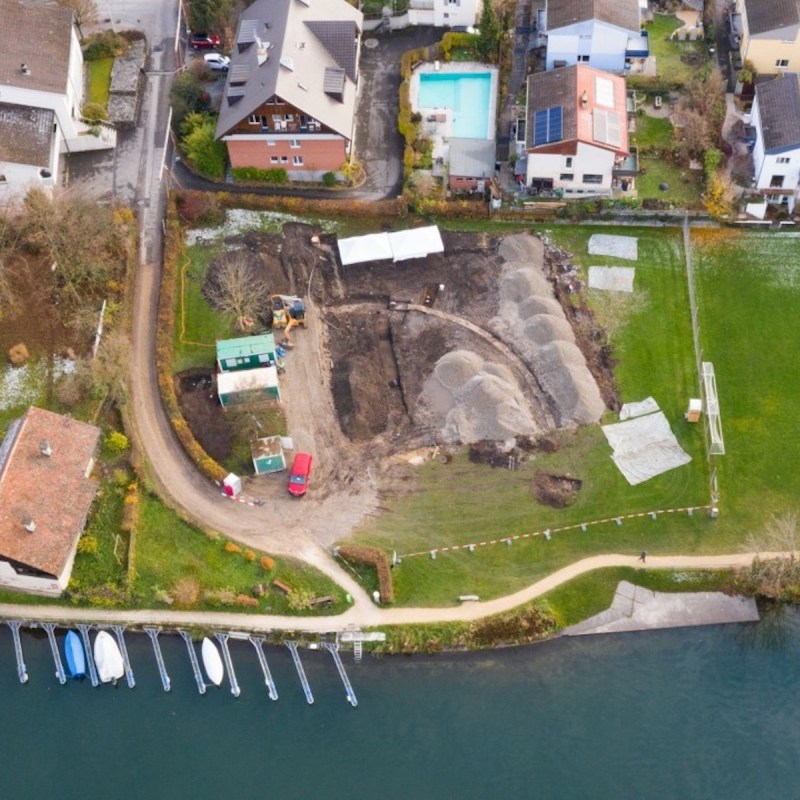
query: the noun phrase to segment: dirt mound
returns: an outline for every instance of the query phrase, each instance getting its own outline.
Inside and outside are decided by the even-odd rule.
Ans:
[[[543,243],[540,239],[524,234],[504,238],[498,247],[498,252],[506,262],[516,262],[516,261],[540,264],[544,261],[544,247]]]
[[[424,385],[421,399],[437,417],[444,441],[457,441],[469,444],[483,440],[502,441],[513,440],[517,434],[532,435],[538,431],[531,409],[510,370],[493,362],[486,362],[474,352],[458,350],[446,354],[439,359],[432,374]]]
[[[537,501],[545,505],[557,508],[563,508],[571,503],[582,486],[582,481],[564,476],[554,475],[543,472],[537,471],[532,481],[531,489]]]

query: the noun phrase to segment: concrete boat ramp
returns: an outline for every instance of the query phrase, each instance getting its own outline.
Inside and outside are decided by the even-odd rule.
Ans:
[[[758,621],[760,617],[754,599],[740,596],[729,596],[719,592],[675,593],[655,592],[622,580],[618,586],[610,608],[578,624],[565,629],[561,635],[572,636],[652,630],[707,625]]]

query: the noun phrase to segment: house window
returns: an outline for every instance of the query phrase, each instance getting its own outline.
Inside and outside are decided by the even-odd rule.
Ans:
[[[302,166],[303,164],[303,157],[298,155],[297,155],[293,157],[293,162],[294,166]]]
[[[561,181],[573,181],[574,179],[574,174],[572,173],[563,173],[559,175]]]
[[[776,163],[781,164],[789,164],[791,160],[789,157],[779,157],[777,158],[776,159]]]
[[[284,164],[288,163],[288,157],[286,156],[281,156],[280,159],[280,163]]]
[[[291,139],[290,141],[290,145],[292,149],[300,148],[300,140],[298,139]]]
[[[776,68],[787,68],[789,64],[789,60],[787,59],[778,59],[775,63]]]
[[[581,63],[587,63],[591,60],[589,55],[579,55],[578,58],[578,62]]]
[[[782,188],[784,183],[785,176],[781,175],[775,175],[771,177],[770,188]]]
[[[571,157],[566,157],[565,162],[566,169],[567,168],[571,168],[573,164],[573,158]]]
[[[271,156],[270,160],[272,164],[276,164],[279,163],[279,159],[278,156]]]
[[[263,115],[251,114],[248,119],[248,123],[251,125],[259,125],[263,128],[268,128],[268,118]]]
[[[603,176],[599,174],[583,174],[583,184],[602,184],[603,180]]]

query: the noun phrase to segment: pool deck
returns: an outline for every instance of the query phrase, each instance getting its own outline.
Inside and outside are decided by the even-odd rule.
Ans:
[[[443,108],[419,108],[420,75],[426,74],[469,73],[489,73],[491,77],[490,88],[488,122],[486,139],[495,140],[498,90],[498,71],[496,67],[476,62],[438,62],[424,63],[414,70],[410,83],[410,100],[412,111],[421,113],[420,133],[432,141],[434,162],[440,159],[445,163],[449,163],[449,142],[454,135],[452,110]]]
[[[562,631],[561,635],[572,636],[639,631],[758,621],[760,617],[754,599],[740,596],[729,596],[719,592],[675,593],[654,592],[622,580],[618,586],[610,608],[584,621]]]

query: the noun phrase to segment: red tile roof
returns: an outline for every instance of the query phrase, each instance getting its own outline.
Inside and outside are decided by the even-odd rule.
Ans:
[[[24,416],[12,423],[0,448],[0,556],[54,576],[60,575],[81,532],[97,488],[97,482],[86,476],[101,433],[98,427],[31,406]],[[29,516],[37,526],[35,532],[29,533],[22,523]],[[53,452],[50,456],[44,455],[39,447],[46,441]]]

